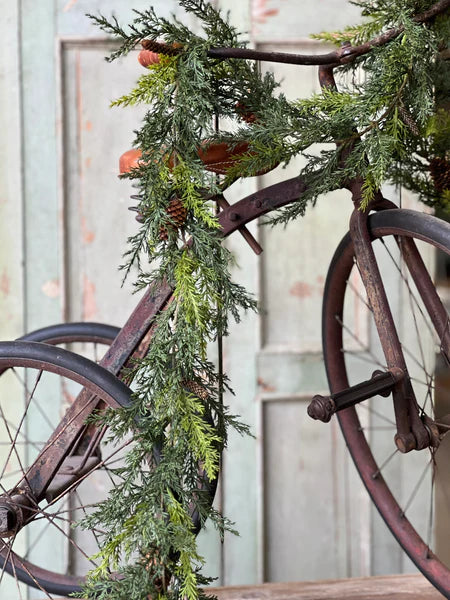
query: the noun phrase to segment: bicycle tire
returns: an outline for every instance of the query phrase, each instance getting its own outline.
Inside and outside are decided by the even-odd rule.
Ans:
[[[10,391],[17,382],[24,383],[27,397],[24,414],[19,417],[17,428],[13,429],[14,417],[11,407],[11,393],[0,393],[0,403],[4,397],[7,401],[0,408],[0,427],[4,430],[2,439],[8,436],[12,443],[5,462],[1,464],[3,494],[10,488],[7,477],[14,477],[9,481],[15,485],[17,478],[23,478],[27,467],[26,458],[29,450],[39,450],[41,442],[33,437],[29,438],[30,433],[27,429],[27,418],[36,420],[36,416],[42,417],[42,406],[36,410],[34,405],[44,404],[56,384],[59,390],[67,393],[69,387],[74,386],[87,389],[112,407],[127,406],[130,402],[131,390],[111,373],[90,360],[61,348],[33,341],[18,341],[14,342],[0,342],[0,385],[4,391]],[[70,571],[75,563],[81,562],[80,558],[74,558],[74,549],[90,556],[92,552],[86,553],[64,530],[79,519],[87,510],[85,506],[79,506],[73,502],[84,482],[84,478],[57,502],[71,502],[69,509],[59,509],[55,499],[35,507],[38,516],[22,529],[34,545],[34,553],[40,561],[44,561],[43,545],[48,546],[51,542],[41,541],[39,534],[34,537],[30,529],[41,519],[47,521],[46,528],[53,526],[62,537],[64,543],[72,549],[67,558],[68,572],[56,572],[55,548],[51,547],[51,558],[48,564],[34,562],[27,556],[31,553],[29,546],[24,558],[11,549],[23,543],[13,535],[11,544],[2,537],[0,555],[0,578],[5,570],[18,580],[45,593],[48,598],[50,594],[65,595],[82,591],[83,575]],[[109,457],[102,455],[97,467],[93,467],[86,475],[100,477],[100,469],[105,472],[101,482],[110,475],[108,461],[117,460],[118,455],[115,450]],[[45,383],[46,396],[37,397],[38,384]],[[28,385],[30,369],[37,373],[34,385]],[[51,415],[46,415],[47,423],[46,428],[51,430]],[[82,327],[83,341],[87,340],[87,329]],[[47,440],[48,434],[43,433],[42,444]],[[24,452],[19,445],[30,449]],[[56,507],[56,512],[51,513],[52,507]],[[18,466],[19,474],[13,472]],[[27,457],[31,464],[33,457]],[[96,532],[92,534],[96,542]],[[12,375],[7,382],[8,374]],[[42,333],[33,335],[40,337]],[[45,419],[41,418],[41,426]]]
[[[20,341],[31,341],[40,342],[53,345],[64,345],[72,343],[86,343],[110,345],[120,331],[120,328],[112,325],[94,322],[72,322],[53,325],[38,329],[26,334],[17,339]]]
[[[428,514],[413,505],[425,497],[421,488],[426,485],[446,486],[449,478],[440,469],[442,460],[446,461],[448,452],[448,434],[436,452],[430,449],[406,454],[396,453],[392,434],[392,450],[386,449],[383,428],[395,419],[388,411],[393,404],[389,399],[378,397],[366,402],[339,412],[338,417],[343,434],[357,469],[376,507],[394,536],[418,568],[442,594],[450,599],[450,561],[442,542],[442,535],[448,539],[448,529],[436,536],[436,522],[430,525],[431,515],[438,509],[448,511],[448,504],[442,501],[442,493],[436,488]],[[388,295],[396,285],[384,279],[383,270],[398,257],[400,264],[392,269],[398,273],[406,295],[411,296],[409,305],[414,322],[407,326],[404,317],[405,305],[399,290],[395,289],[393,311],[410,377],[417,397],[425,395],[429,398],[422,407],[423,412],[444,411],[439,417],[443,422],[450,410],[435,393],[435,378],[449,374],[449,356],[435,356],[438,347],[443,355],[441,343],[433,328],[429,329],[429,316],[409,276],[405,271],[398,245],[403,237],[414,238],[425,252],[430,245],[446,256],[450,256],[450,225],[434,217],[413,211],[392,209],[369,216],[369,227],[373,246],[377,248],[377,258]],[[381,351],[369,341],[375,329],[370,321],[366,329],[361,311],[367,301],[362,294],[364,289],[360,283],[350,235],[348,233],[338,247],[330,264],[324,291],[322,328],[324,358],[330,389],[334,393],[358,382],[371,377],[373,370],[384,366],[384,357],[380,358]],[[399,477],[407,468],[414,472],[414,487],[402,491]],[[417,359],[413,352],[420,352],[424,365],[418,366],[412,361]],[[423,459],[425,465],[423,473],[415,470]],[[431,339],[429,346],[425,346],[424,336],[429,334]],[[380,250],[386,250],[388,256],[385,260],[380,256]],[[351,314],[355,314],[355,306],[358,317],[352,321]],[[421,342],[412,341],[416,333]],[[392,463],[394,459],[400,461],[397,466]],[[367,361],[369,368],[361,366]],[[428,523],[422,523],[423,516]]]

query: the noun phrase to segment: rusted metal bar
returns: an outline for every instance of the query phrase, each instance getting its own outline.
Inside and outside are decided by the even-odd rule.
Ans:
[[[254,219],[288,204],[297,201],[307,189],[304,181],[299,177],[295,177],[290,179],[265,188],[246,197],[235,203],[220,213],[218,220],[222,228],[224,237],[229,235],[241,227]]]
[[[350,233],[359,270],[367,295],[387,365],[389,369],[398,368],[407,374],[407,368],[402,349],[372,246],[370,235],[367,228],[367,213],[360,210],[358,199],[354,198],[356,206],[350,220]],[[396,444],[401,452],[407,452],[413,449],[421,449],[428,446],[430,440],[428,432],[419,417],[418,408],[412,386],[408,378],[404,378],[393,389],[393,401],[397,427]]]
[[[117,375],[127,362],[139,345],[149,329],[155,317],[164,307],[169,300],[173,292],[173,290],[167,282],[158,285],[154,284],[150,286],[139,303],[102,359],[99,364],[103,367]]]
[[[249,245],[252,250],[258,255],[262,253],[263,250],[259,243],[245,226],[241,226],[238,230],[244,239]],[[222,210],[230,209],[230,205],[223,195],[220,195],[214,198]],[[230,220],[239,220],[239,214],[235,211],[230,213]]]
[[[347,45],[333,52],[320,55],[293,54],[280,52],[265,52],[244,48],[210,48],[207,53],[211,58],[225,59],[229,58],[255,60],[300,65],[325,65],[338,66],[352,61],[356,58],[368,53],[374,48],[388,43],[403,33],[404,27],[391,29],[361,45],[355,46]],[[450,8],[450,0],[440,0],[427,10],[413,18],[418,23],[424,23],[433,19]],[[157,42],[152,40],[142,40],[143,47],[151,46],[153,51],[173,55],[182,50],[166,44]]]
[[[357,384],[339,392],[326,396],[317,395],[313,397],[307,409],[308,414],[311,418],[325,422],[329,422],[333,414],[377,395],[389,396],[397,382],[401,380],[404,376],[404,372],[399,369],[394,369],[390,371],[375,371],[371,379]]]

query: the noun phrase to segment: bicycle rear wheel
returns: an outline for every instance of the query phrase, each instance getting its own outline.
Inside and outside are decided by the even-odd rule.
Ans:
[[[14,577],[20,594],[19,581],[38,589],[48,598],[53,594],[64,595],[80,591],[86,572],[95,566],[95,561],[91,558],[98,548],[102,532],[74,530],[73,525],[92,511],[96,503],[104,499],[115,482],[114,467],[119,465],[130,441],[114,446],[105,440],[104,431],[96,430],[102,438],[97,450],[87,456],[84,465],[82,447],[72,459],[64,462],[42,501],[30,508],[35,514],[31,521],[13,535],[0,538],[0,585],[6,571]],[[38,343],[21,342],[0,342],[0,493],[5,496],[26,479],[28,469],[37,454],[41,450],[63,414],[83,388],[92,396],[110,406],[126,406],[130,401],[130,390],[114,376],[91,361],[62,349]],[[59,486],[65,477],[66,488]],[[72,477],[78,468],[80,475]],[[81,341],[88,342],[85,335]]]
[[[444,434],[439,448],[401,454],[394,445],[395,419],[391,398],[376,397],[338,413],[341,428],[358,471],[378,510],[393,534],[418,568],[446,597],[450,599],[450,476],[449,472],[450,436]],[[441,431],[450,429],[450,365],[448,353],[436,332],[429,314],[402,259],[402,239],[414,238],[433,278],[438,265],[450,255],[450,225],[428,215],[405,210],[387,210],[369,217],[369,225],[378,262],[401,343],[408,371],[422,416],[426,414],[441,424]],[[323,341],[324,357],[330,389],[334,393],[371,377],[374,371],[387,369],[376,331],[371,310],[359,274],[350,237],[346,235],[337,249],[331,263],[326,282],[323,305]],[[445,307],[448,289],[444,284],[437,290]]]

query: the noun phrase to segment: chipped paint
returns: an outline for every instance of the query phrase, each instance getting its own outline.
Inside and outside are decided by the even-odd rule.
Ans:
[[[265,392],[275,392],[276,390],[276,388],[262,379],[261,377],[258,377],[257,382],[258,386]]]
[[[88,321],[93,319],[97,315],[96,296],[96,287],[94,283],[90,281],[85,274],[83,277],[83,316],[84,320]]]
[[[10,291],[10,279],[5,268],[0,278],[0,291],[4,296],[8,296]]]
[[[312,296],[313,290],[312,286],[306,282],[302,282],[298,281],[298,282],[294,283],[289,290],[289,294],[301,298],[306,298]]]
[[[54,279],[46,281],[42,286],[41,289],[45,296],[52,298],[56,298],[60,296],[61,289],[60,288],[60,283],[58,279]]]
[[[69,0],[65,6],[64,5],[63,12],[67,12],[76,4],[78,0]]]
[[[91,230],[88,228],[86,218],[82,215],[81,222],[82,237],[85,244],[89,244],[93,242],[95,238],[95,233]]]
[[[91,157],[87,157],[85,160],[85,166],[86,168],[90,168],[92,163],[92,159]]]
[[[86,131],[92,131],[93,127],[92,121],[88,120],[85,123],[85,127]]]
[[[253,0],[251,7],[251,12],[252,20],[257,23],[263,24],[267,22],[268,18],[275,16],[279,13],[279,9],[275,8],[271,9],[267,8],[268,5],[271,0]]]

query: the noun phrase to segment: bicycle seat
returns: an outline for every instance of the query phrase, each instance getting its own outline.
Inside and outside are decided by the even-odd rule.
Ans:
[[[206,142],[198,149],[198,155],[204,164],[207,170],[218,174],[225,175],[230,168],[245,154],[249,151],[249,144],[246,142],[239,142],[231,146],[225,142],[213,143]],[[142,152],[138,149],[130,149],[121,155],[119,162],[119,166],[120,174],[124,174],[129,172],[133,169],[139,167],[141,163]],[[274,167],[256,172],[254,176],[265,174]],[[169,158],[169,167],[173,168],[173,159]]]

